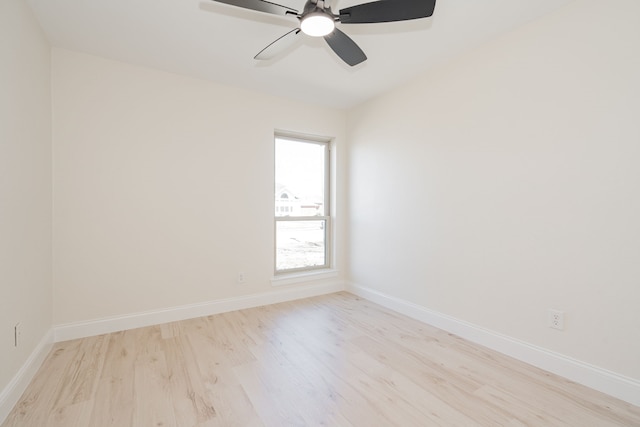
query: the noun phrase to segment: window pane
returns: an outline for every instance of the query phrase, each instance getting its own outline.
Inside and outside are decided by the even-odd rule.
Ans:
[[[276,270],[285,270],[303,268],[317,266],[324,266],[326,260],[325,243],[326,227],[325,220],[294,221],[276,221]]]
[[[275,216],[325,216],[326,204],[324,200],[325,192],[325,160],[326,144],[307,142],[294,141],[286,139],[275,138]]]

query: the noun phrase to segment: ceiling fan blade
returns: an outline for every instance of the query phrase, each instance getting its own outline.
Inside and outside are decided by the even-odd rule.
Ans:
[[[380,0],[372,2],[358,5],[339,10],[339,18],[341,23],[372,23],[402,21],[422,18],[431,16],[435,8],[436,0]]]
[[[288,14],[298,15],[298,11],[288,7],[262,0],[212,0],[214,1],[243,8],[268,13],[279,15],[290,15]]]
[[[257,54],[253,59],[260,60],[266,60],[271,59],[288,48],[288,47],[292,46],[302,39],[299,35],[302,31],[298,28],[297,28],[285,34],[270,44]]]
[[[355,42],[344,33],[336,28],[333,32],[326,36],[324,38],[333,51],[345,62],[350,66],[354,66],[366,60],[367,58],[365,54]]]

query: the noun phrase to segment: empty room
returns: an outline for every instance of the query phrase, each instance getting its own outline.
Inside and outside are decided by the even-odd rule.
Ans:
[[[295,426],[640,426],[640,3],[636,0],[487,0],[479,3],[456,0],[275,0],[161,0],[154,2],[75,0],[1,0],[0,5],[0,427]]]

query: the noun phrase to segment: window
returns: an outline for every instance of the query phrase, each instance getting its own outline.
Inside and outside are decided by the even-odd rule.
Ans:
[[[277,274],[326,268],[330,266],[329,247],[330,211],[328,206],[329,196],[329,142],[275,135],[275,272]]]

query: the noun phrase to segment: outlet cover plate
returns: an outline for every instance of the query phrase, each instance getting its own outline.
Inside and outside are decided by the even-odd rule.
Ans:
[[[559,310],[553,309],[548,309],[547,312],[548,326],[553,329],[564,330],[564,312]]]

